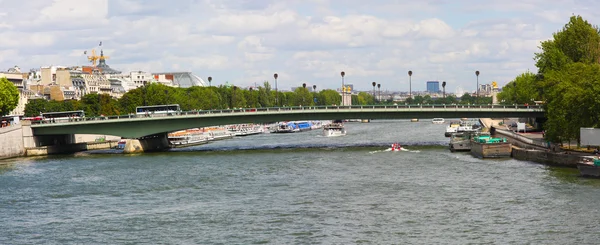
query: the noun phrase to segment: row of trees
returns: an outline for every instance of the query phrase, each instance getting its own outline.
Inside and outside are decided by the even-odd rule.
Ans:
[[[25,109],[25,116],[36,116],[43,112],[84,110],[87,116],[112,115],[123,115],[135,112],[136,106],[150,105],[179,104],[183,111],[235,108],[251,108],[285,106],[309,106],[340,105],[341,97],[337,91],[329,89],[322,90],[318,92],[310,92],[304,84],[293,91],[281,92],[272,90],[269,82],[264,82],[263,86],[255,88],[244,89],[234,86],[176,88],[158,84],[150,84],[127,92],[119,99],[115,99],[105,94],[90,94],[83,96],[81,100],[49,101],[42,99],[30,100]],[[405,103],[414,104],[441,104],[468,103],[473,104],[477,102],[484,103],[491,103],[491,98],[475,98],[466,93],[460,99],[454,96],[434,99],[429,96],[417,96],[408,99]],[[391,97],[382,98],[367,92],[361,92],[356,95],[352,95],[352,105],[394,104]]]
[[[550,141],[555,142],[569,141],[575,139],[579,142],[580,138],[579,132],[581,127],[600,127],[600,31],[597,26],[591,24],[580,16],[572,16],[569,21],[562,29],[553,34],[553,39],[542,42],[540,47],[540,52],[533,55],[539,73],[525,72],[506,85],[498,96],[499,100],[503,100],[512,103],[525,103],[537,100],[544,101],[547,120],[544,124],[546,138]]]

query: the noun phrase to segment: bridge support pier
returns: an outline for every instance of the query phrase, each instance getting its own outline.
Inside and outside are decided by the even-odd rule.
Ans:
[[[127,141],[124,148],[123,153],[128,154],[148,152],[161,151],[169,148],[169,144],[167,136],[167,133],[160,133],[162,134],[152,135],[137,139],[127,139]]]

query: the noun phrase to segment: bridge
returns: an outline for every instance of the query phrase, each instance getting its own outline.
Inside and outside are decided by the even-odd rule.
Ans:
[[[81,134],[96,134],[113,135],[131,139],[142,139],[163,138],[161,144],[166,142],[166,133],[184,129],[233,124],[254,123],[265,123],[281,121],[352,119],[408,119],[417,118],[421,119],[436,118],[503,118],[508,117],[531,118],[541,118],[545,117],[543,109],[539,106],[517,105],[506,106],[502,105],[371,105],[367,106],[315,106],[293,107],[255,108],[177,112],[173,115],[128,115],[105,117],[94,117],[78,119],[71,122],[48,123],[43,121],[38,124],[31,125],[34,136],[51,136]]]

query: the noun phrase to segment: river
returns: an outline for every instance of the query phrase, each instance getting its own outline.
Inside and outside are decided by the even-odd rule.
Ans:
[[[579,178],[577,169],[555,168],[512,159],[492,160],[477,159],[466,153],[450,153],[446,146],[448,139],[443,136],[445,125],[437,125],[425,120],[414,124],[405,120],[347,123],[348,136],[327,138],[319,136],[321,130],[290,134],[264,134],[219,141],[197,147],[173,149],[168,152],[133,155],[123,155],[111,150],[82,153],[69,156],[54,156],[3,160],[8,164],[0,167],[0,244],[319,244],[463,244],[474,243],[519,244],[596,244],[600,242],[600,180]],[[382,151],[396,141],[409,150],[404,152],[388,152]]]

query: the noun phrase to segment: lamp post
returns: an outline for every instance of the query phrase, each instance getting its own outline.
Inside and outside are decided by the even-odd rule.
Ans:
[[[381,84],[377,84],[378,92],[379,93],[378,96],[378,101],[382,100],[381,99],[381,91],[380,90]]]
[[[478,70],[476,71],[475,72],[477,79],[477,85],[476,89],[477,99],[477,103],[479,103],[479,90],[478,81],[478,77],[480,73]]]
[[[279,106],[278,94],[277,83],[278,75],[276,72],[274,75],[275,82],[276,98],[276,106]]]
[[[343,92],[344,88],[344,81],[345,73],[343,70],[341,73],[341,77],[342,81],[341,79],[342,83],[342,95],[344,91]]]
[[[445,91],[446,81],[443,81],[442,85],[443,89],[443,98],[445,98]]]
[[[304,93],[305,91],[306,93],[306,85],[307,87],[306,83],[304,83],[302,84],[303,90],[303,95]],[[305,104],[305,98],[306,97],[302,96],[302,104]]]
[[[375,101],[376,95],[376,89],[375,91],[376,82],[372,82],[373,90],[373,97]]]
[[[211,87],[212,76],[211,78],[209,75],[208,79],[209,83],[209,87]]]
[[[316,87],[318,86],[314,85],[313,86],[313,92],[317,93],[316,92]]]
[[[410,69],[408,72],[409,78],[409,98],[412,98],[412,90],[411,83],[412,85],[411,78],[413,73]]]

